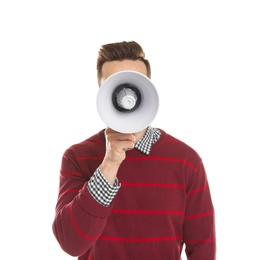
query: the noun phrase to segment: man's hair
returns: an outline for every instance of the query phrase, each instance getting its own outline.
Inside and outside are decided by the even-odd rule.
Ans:
[[[98,53],[97,64],[97,77],[99,85],[100,85],[101,80],[102,76],[102,67],[105,62],[110,61],[136,60],[140,60],[141,61],[145,64],[147,71],[147,77],[151,78],[151,69],[149,61],[145,58],[145,54],[142,48],[137,42],[133,41],[122,41],[124,42],[119,42],[102,45]]]

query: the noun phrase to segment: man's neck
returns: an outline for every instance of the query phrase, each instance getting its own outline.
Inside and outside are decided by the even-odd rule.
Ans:
[[[136,133],[135,134],[136,142],[134,143],[137,143],[145,134],[147,130],[147,128],[144,129]]]

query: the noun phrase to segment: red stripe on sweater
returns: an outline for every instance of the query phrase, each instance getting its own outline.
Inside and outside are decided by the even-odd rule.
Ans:
[[[127,158],[124,160],[133,161],[161,161],[170,162],[183,163],[190,167],[191,168],[195,171],[197,170],[197,168],[191,164],[191,163],[184,159],[178,158],[167,158],[155,157],[149,156],[147,157],[131,158]]]
[[[80,236],[87,240],[94,240],[97,238],[90,237],[83,233],[77,225],[73,217],[72,212],[72,204],[68,207],[68,211],[71,221],[72,224],[75,229]]]
[[[98,239],[101,240],[120,241],[123,242],[149,242],[162,241],[166,241],[175,240],[183,237],[180,235],[176,235],[178,236],[168,237],[162,237],[144,238],[133,238],[115,237],[106,237],[102,236]]]
[[[198,189],[194,190],[191,191],[187,193],[187,196],[189,196],[189,195],[197,193],[206,189],[207,187],[208,189],[208,185],[206,183],[206,185]]]
[[[128,186],[145,187],[164,187],[173,188],[182,189],[186,189],[186,186],[184,186],[176,184],[172,184],[158,183],[133,183],[125,182],[121,182],[121,185],[124,186]]]
[[[76,172],[68,172],[70,173],[66,172],[61,172],[60,175],[61,178],[63,178],[67,176],[72,176],[81,177],[82,175],[80,173]]]
[[[64,194],[67,193],[75,192],[78,193],[79,191],[80,190],[70,189],[68,191],[67,189],[64,193]]]
[[[207,239],[195,240],[191,240],[185,241],[185,243],[190,244],[205,243],[214,242],[217,240],[214,238],[205,238]]]
[[[211,212],[206,212],[201,214],[190,216],[185,216],[185,219],[191,219],[198,218],[210,215],[214,213],[214,211],[209,211]]]
[[[174,143],[178,142],[176,143],[181,143],[183,142],[177,139],[172,139],[166,138],[165,142],[166,141],[167,142]]]
[[[115,213],[132,214],[179,214],[183,215],[184,213],[183,211],[179,211],[165,210],[129,210],[117,209],[113,209],[112,212]]]

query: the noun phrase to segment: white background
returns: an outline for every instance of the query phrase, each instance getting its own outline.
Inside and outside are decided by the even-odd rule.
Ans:
[[[262,136],[263,38],[263,10],[260,1],[249,0],[245,1],[222,0],[218,1],[119,1],[70,1],[66,0],[22,1],[3,0],[0,4],[0,102],[1,124],[0,130],[1,172],[1,232],[0,259],[73,259],[61,250],[53,235],[51,228],[57,195],[61,156],[66,148],[89,137],[104,127],[97,113],[95,102],[98,88],[96,80],[96,60],[99,47],[105,43],[134,39],[142,45],[152,66],[152,79],[158,90],[160,98],[160,109],[152,125],[161,128],[192,146],[201,156],[206,167],[215,208],[217,225],[217,255],[219,260],[238,259],[260,259],[262,255],[262,177],[263,169]]]

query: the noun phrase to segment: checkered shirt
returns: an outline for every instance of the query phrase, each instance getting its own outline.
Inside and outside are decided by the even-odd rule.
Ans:
[[[108,182],[99,168],[97,168],[93,175],[88,182],[88,189],[90,193],[93,197],[96,200],[102,205],[108,207],[117,193],[121,186],[117,179],[117,177],[113,186]],[[153,128],[149,126],[144,136],[135,144],[135,148],[143,153],[147,155],[149,155],[153,144],[159,140],[161,133],[159,129]]]
[[[153,144],[159,139],[161,134],[160,130],[155,128],[149,127],[148,127],[146,132],[144,136],[135,144],[135,148],[143,153],[147,155],[149,155]]]

